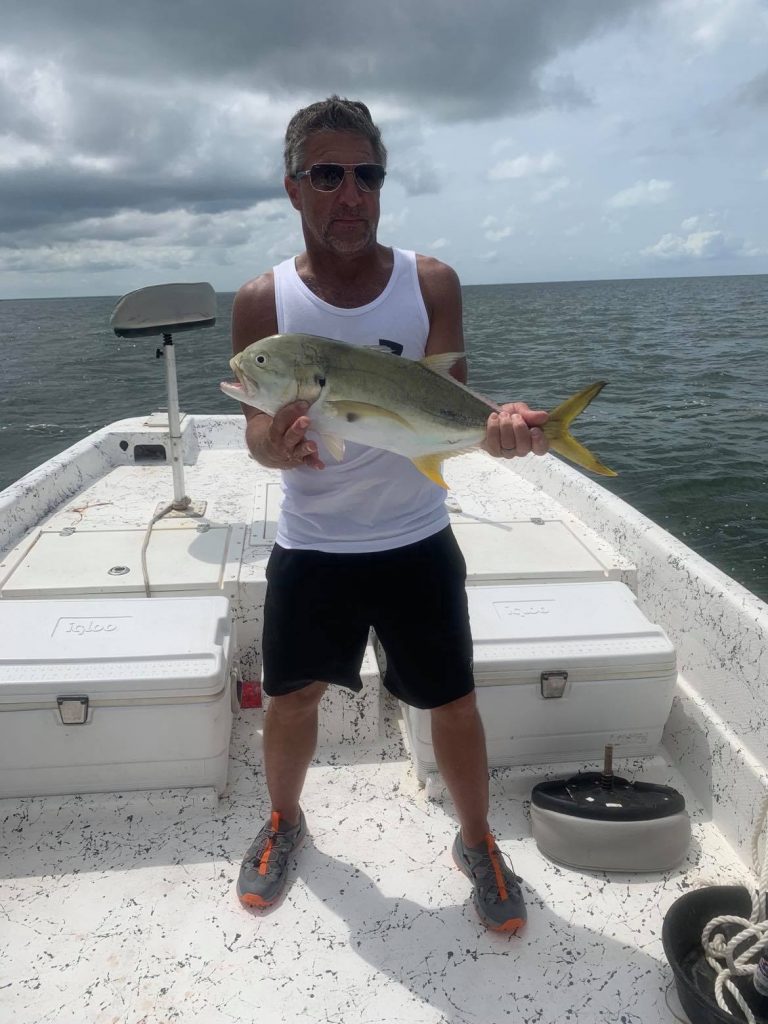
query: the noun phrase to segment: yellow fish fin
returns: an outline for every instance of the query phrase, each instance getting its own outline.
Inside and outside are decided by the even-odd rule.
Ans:
[[[462,352],[454,352],[452,353],[439,353],[423,357],[419,362],[428,369],[452,380],[454,379],[449,372],[456,363],[460,360],[466,358],[466,353]]]
[[[343,439],[335,435],[323,433],[319,435],[325,446],[336,461],[339,462],[343,460],[345,452],[345,443]]]
[[[579,443],[570,433],[568,429],[569,425],[589,404],[608,382],[598,381],[560,404],[549,415],[549,419],[541,428],[550,443],[551,448],[571,461],[595,473],[611,477],[619,475],[603,464],[584,446]]]
[[[443,455],[430,454],[428,455],[420,456],[411,460],[416,468],[434,483],[448,491],[448,486],[442,476],[442,469]]]
[[[372,404],[353,401],[340,400],[338,401],[326,401],[324,409],[329,410],[335,415],[350,422],[363,418],[371,418],[390,419],[413,430],[411,424],[403,417],[394,412]]]
[[[416,468],[435,483],[447,490],[448,486],[442,477],[441,465],[444,460],[466,454],[477,449],[477,445],[454,450],[421,456],[411,459]]]

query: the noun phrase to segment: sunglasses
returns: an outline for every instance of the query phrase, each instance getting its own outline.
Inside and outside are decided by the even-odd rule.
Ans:
[[[308,176],[311,188],[321,192],[334,192],[340,187],[347,173],[354,173],[355,182],[360,190],[367,192],[376,192],[381,189],[386,173],[383,165],[372,163],[364,163],[353,165],[346,165],[334,163],[315,163],[307,170],[297,172],[293,177],[298,181]]]

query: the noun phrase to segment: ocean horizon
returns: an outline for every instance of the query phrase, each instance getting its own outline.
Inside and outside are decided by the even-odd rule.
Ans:
[[[768,274],[743,274],[662,275],[638,277],[604,277],[542,280],[537,279],[500,282],[462,283],[462,288],[475,287],[512,287],[532,285],[573,284],[593,284],[626,282],[679,281],[708,279],[715,280],[721,278],[762,278],[768,276]],[[48,301],[73,298],[86,299],[120,298],[130,292],[99,292],[99,293],[52,295],[0,296],[0,301]],[[225,296],[230,295],[234,296],[240,286],[233,289],[215,289],[217,295]]]

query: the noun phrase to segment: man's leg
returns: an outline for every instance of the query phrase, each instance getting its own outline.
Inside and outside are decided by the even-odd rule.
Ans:
[[[318,727],[318,705],[329,684],[315,681],[298,691],[270,698],[265,718],[264,733],[264,759],[266,779],[273,812],[277,812],[290,826],[299,822],[299,802],[307,771],[316,748]]]
[[[461,826],[453,846],[453,856],[456,864],[472,881],[474,888],[473,899],[480,918],[486,926],[495,930],[515,932],[524,926],[527,916],[519,879],[500,851],[488,825],[489,793],[487,755],[483,726],[477,709],[475,696],[473,692],[431,711],[433,745],[438,765],[453,799]]]
[[[454,802],[461,826],[463,839],[466,845],[473,847],[481,843],[489,831],[488,820],[489,792],[487,756],[483,726],[476,705],[475,692],[431,710],[432,740],[438,766]]]
[[[277,902],[285,887],[290,859],[306,836],[306,827],[299,803],[308,767],[316,748],[319,702],[328,684],[315,682],[300,690],[271,698],[266,714],[264,733],[264,762],[272,809],[269,822],[263,826],[246,853],[241,866],[237,884],[238,897],[247,907],[266,908]]]

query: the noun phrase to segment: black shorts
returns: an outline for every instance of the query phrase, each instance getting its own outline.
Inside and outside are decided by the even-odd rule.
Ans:
[[[264,693],[274,696],[295,691],[316,680],[338,684],[358,692],[362,687],[360,670],[371,626],[375,630],[387,656],[386,688],[398,698],[417,708],[434,708],[469,694],[474,688],[472,665],[473,654],[465,586],[466,572],[465,560],[449,527],[416,544],[381,552],[341,554],[283,548],[275,544],[268,564],[263,643]]]

